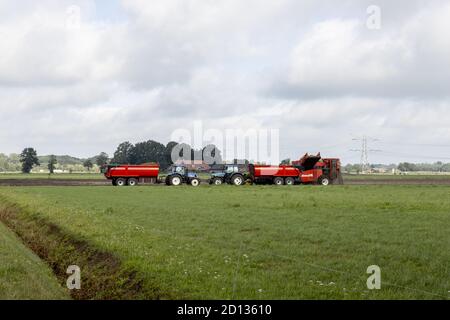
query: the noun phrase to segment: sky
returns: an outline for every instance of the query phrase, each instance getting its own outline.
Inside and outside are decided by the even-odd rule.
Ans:
[[[339,157],[346,163],[359,163],[361,138],[368,137],[370,163],[381,163],[450,161],[450,1],[438,1],[292,0],[43,0],[0,0],[0,153],[17,153],[26,147],[35,147],[39,154],[68,154],[79,157],[93,156],[103,151],[112,154],[120,142],[129,141],[133,143],[150,139],[167,143],[176,129],[192,129],[195,122],[201,121],[204,129],[279,129],[281,158],[297,158],[306,152],[321,152],[323,156]]]

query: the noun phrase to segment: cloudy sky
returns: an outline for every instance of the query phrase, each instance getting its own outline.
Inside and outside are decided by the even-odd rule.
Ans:
[[[91,156],[102,151],[112,154],[118,144],[127,140],[134,142],[151,139],[167,143],[174,129],[191,129],[194,121],[201,120],[205,128],[280,129],[281,157],[297,158],[301,153],[322,151],[323,155],[340,157],[346,162],[358,162],[360,155],[349,150],[360,148],[356,138],[366,135],[376,140],[369,139],[369,148],[380,150],[370,154],[371,162],[425,161],[450,161],[450,1],[445,1],[283,0],[71,0],[0,0],[0,153],[20,152],[26,146],[35,147],[40,154],[68,154],[81,157]],[[381,10],[380,28],[374,28],[372,11],[366,9],[375,3]]]

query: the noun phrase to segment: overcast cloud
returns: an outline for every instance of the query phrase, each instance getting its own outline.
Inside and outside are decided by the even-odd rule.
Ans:
[[[379,139],[370,146],[383,151],[369,155],[371,162],[428,161],[450,161],[450,3],[446,1],[382,1],[214,0],[134,0],[112,1],[0,0],[0,153],[20,152],[24,147],[33,146],[42,154],[68,154],[81,157],[91,156],[102,151],[112,154],[118,144],[127,140],[134,142],[151,139],[167,143],[174,129],[183,128],[191,129],[194,120],[203,120],[205,128],[280,128],[282,158],[296,158],[305,152],[321,151],[324,155],[341,157],[346,162],[359,162],[359,154],[349,151],[359,147],[353,138],[365,135]],[[367,7],[373,3],[381,8],[381,29],[367,29]]]

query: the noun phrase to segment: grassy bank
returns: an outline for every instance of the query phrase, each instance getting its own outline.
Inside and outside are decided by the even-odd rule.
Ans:
[[[56,277],[52,274],[51,269],[32,252],[22,244],[21,240],[12,232],[2,224],[0,222],[0,300],[7,299],[68,299],[69,295],[66,289],[59,285]]]

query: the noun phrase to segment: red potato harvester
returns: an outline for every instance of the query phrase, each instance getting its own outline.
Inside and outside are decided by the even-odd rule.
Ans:
[[[341,173],[341,167],[340,160],[336,158],[322,158],[320,154],[314,156],[306,154],[298,161],[293,161],[291,165],[269,166],[271,165],[249,165],[249,171],[252,182],[257,183],[272,183],[276,185],[315,184],[328,185],[334,183],[339,184],[343,184]]]

